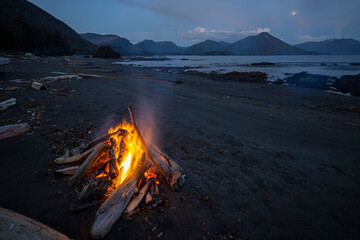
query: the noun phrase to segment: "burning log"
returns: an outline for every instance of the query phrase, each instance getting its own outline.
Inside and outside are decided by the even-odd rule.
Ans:
[[[148,160],[145,160],[145,154],[143,154],[136,167],[130,176],[128,176],[125,180],[110,196],[100,207],[96,214],[95,220],[90,232],[91,237],[95,239],[103,239],[110,230],[114,223],[118,220],[131,199],[132,195],[138,191],[137,186],[138,182],[143,176],[146,171],[150,168],[151,164]]]
[[[63,157],[65,156],[55,159],[54,162],[56,164],[62,164],[75,162],[79,161],[83,159],[91,153],[93,152],[94,148],[92,148],[80,154],[69,157]]]
[[[148,156],[154,165],[160,172],[163,175],[167,182],[173,190],[178,191],[182,186],[185,180],[185,176],[183,175],[183,171],[181,167],[176,163],[172,160],[173,164],[177,166],[177,169],[173,168],[160,157],[160,153],[156,151],[153,147],[146,145],[146,144],[139,131],[137,127],[131,105],[129,105],[128,108],[129,113],[131,120],[131,122],[138,133],[138,135],[142,144],[146,150]]]
[[[127,131],[123,129],[120,129],[115,132],[107,134],[101,137],[97,138],[92,141],[86,146],[85,150],[87,150],[91,148],[100,143],[102,143],[109,140],[110,137],[116,134],[120,135],[124,135],[127,134]]]
[[[87,158],[76,172],[72,177],[69,182],[69,186],[74,186],[78,181],[81,177],[83,177],[97,159],[98,157],[102,152],[106,146],[106,144],[102,143],[95,147],[94,149],[90,155]]]
[[[56,170],[56,173],[66,175],[73,175],[79,168],[79,166],[72,166],[74,167],[70,167]]]
[[[95,178],[102,172],[104,172],[107,165],[110,161],[110,159],[109,159],[95,172],[94,172],[89,181],[88,184],[87,183],[80,194],[79,193],[78,199],[81,200],[85,199],[87,197],[93,192],[94,188],[95,188],[99,185],[99,181],[97,181],[94,183]]]
[[[13,137],[24,134],[26,132],[30,129],[29,125],[26,123],[20,123],[22,124],[18,124],[8,125],[0,127],[0,140]]]
[[[104,192],[105,194],[108,188],[111,184],[112,183],[108,181],[108,177],[106,176],[107,177],[96,178],[95,180],[91,179],[91,181],[87,184],[85,186],[80,194],[79,193],[78,200],[83,200],[92,195],[99,195],[100,192],[102,196]]]
[[[130,215],[132,215],[134,211],[139,204],[142,200],[148,191],[151,183],[151,181],[147,181],[146,183],[141,189],[138,195],[131,200],[131,201],[128,205],[126,209],[127,213]]]
[[[110,160],[109,167],[109,173],[111,178],[114,179],[119,175],[118,172],[118,166],[116,156],[115,144],[116,144],[114,139],[112,137],[110,140],[112,147],[109,152],[109,162]]]
[[[0,239],[38,239],[61,240],[71,240],[67,236],[39,222],[25,216],[9,210],[0,207]]]

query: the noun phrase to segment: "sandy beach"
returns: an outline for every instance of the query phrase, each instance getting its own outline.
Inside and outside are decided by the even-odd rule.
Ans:
[[[78,213],[69,213],[68,208],[77,193],[67,185],[68,178],[54,174],[54,170],[60,167],[51,163],[55,158],[64,154],[65,147],[70,149],[103,133],[111,126],[120,122],[127,113],[127,107],[130,101],[139,119],[139,127],[145,136],[151,127],[151,139],[182,166],[186,174],[186,183],[180,192],[172,192],[165,183],[161,185],[160,193],[165,203],[162,207],[151,209],[143,205],[131,219],[119,219],[105,239],[156,239],[162,233],[159,239],[360,239],[360,98],[345,96],[319,90],[273,84],[213,81],[203,76],[169,72],[129,66],[112,65],[110,60],[76,57],[59,57],[33,58],[13,57],[10,64],[0,66],[0,101],[16,97],[17,104],[1,112],[0,126],[26,121],[31,127],[31,131],[20,136],[0,141],[0,206],[20,213],[37,220],[75,239],[87,239],[97,206]],[[74,75],[90,74],[78,79],[66,79],[54,81],[45,81],[46,90],[36,91],[31,88],[30,80],[51,76]]]

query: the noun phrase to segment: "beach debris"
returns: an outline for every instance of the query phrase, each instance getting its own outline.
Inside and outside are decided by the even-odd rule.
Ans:
[[[30,126],[26,123],[19,123],[21,124],[16,124],[8,125],[0,127],[0,140],[17,136],[21,135],[30,130]]]
[[[80,154],[74,155],[70,157],[68,156],[63,156],[56,159],[54,161],[55,164],[60,164],[71,163],[75,162],[80,161],[86,157],[91,153],[92,153],[93,149],[94,148],[92,148]]]
[[[4,88],[0,88],[0,90],[11,91],[22,89],[24,88],[16,87],[14,87],[8,86]]]
[[[16,98],[11,98],[7,100],[6,101],[0,102],[0,111],[2,111],[16,104],[17,101]]]
[[[160,232],[157,236],[158,239],[162,237],[163,233],[164,232]]]
[[[178,191],[181,187],[185,180],[182,168],[173,160],[154,146],[145,142],[137,127],[131,105],[128,109],[131,120],[131,124],[125,120],[117,126],[108,130],[108,134],[95,139],[88,144],[79,148],[83,153],[69,157],[62,157],[55,160],[56,164],[68,163],[85,159],[70,179],[69,186],[74,186],[80,183],[83,187],[78,196],[78,201],[83,201],[90,199],[98,198],[104,201],[96,213],[95,219],[90,232],[90,236],[94,239],[103,239],[118,219],[119,219],[125,210],[126,216],[130,217],[145,197],[145,203],[150,203],[158,191],[158,174],[161,174],[172,189]],[[76,167],[62,169],[56,171],[63,173],[72,174]],[[160,205],[163,201],[161,200],[156,203]]]
[[[95,77],[102,78],[107,77],[103,75],[91,74],[82,73],[78,73],[77,75],[82,78],[91,78]]]
[[[40,91],[38,90],[42,90],[46,89],[45,85],[42,83],[34,81],[33,83],[32,81],[32,85],[31,85],[33,89]]]
[[[64,168],[56,170],[56,173],[66,175],[70,175],[72,176],[79,168],[79,166],[71,166],[73,167]]]
[[[16,79],[12,80],[9,80],[9,82],[12,82],[17,84],[22,83],[27,83],[30,81],[26,81],[22,79]]]
[[[80,79],[81,77],[77,75],[61,75],[59,76],[49,76],[38,79],[40,82],[47,81],[51,81],[49,82],[54,81],[62,80],[75,79]]]
[[[0,239],[38,239],[61,240],[71,240],[67,236],[37,221],[20,214],[7,209],[5,209],[0,207]]]

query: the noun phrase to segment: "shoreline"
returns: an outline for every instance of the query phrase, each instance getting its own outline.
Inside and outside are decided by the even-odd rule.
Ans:
[[[79,213],[70,213],[67,209],[77,194],[67,186],[66,178],[55,175],[54,171],[57,167],[51,162],[58,156],[62,155],[65,148],[72,148],[106,130],[111,125],[120,121],[126,113],[128,103],[132,102],[136,114],[141,119],[141,113],[148,111],[150,115],[144,114],[144,121],[139,121],[140,131],[151,121],[157,132],[158,145],[183,167],[187,176],[186,183],[181,192],[173,192],[164,187],[159,190],[164,196],[165,205],[156,209],[149,209],[143,205],[131,221],[120,218],[105,239],[120,238],[142,239],[145,235],[154,238],[163,231],[162,239],[237,238],[249,239],[280,238],[327,239],[357,239],[360,235],[360,224],[358,219],[360,190],[359,165],[360,153],[358,146],[360,139],[360,98],[343,96],[316,89],[246,82],[214,81],[203,75],[168,72],[136,67],[112,65],[110,60],[75,57],[52,57],[32,59],[15,58],[7,65],[0,66],[1,101],[13,97],[17,99],[17,104],[1,112],[1,126],[21,121],[30,123],[31,131],[23,135],[0,141],[0,149],[2,156],[0,163],[0,206],[10,209],[35,219],[65,234],[70,238],[87,239],[96,208],[91,208]],[[84,76],[79,78],[65,78],[44,82],[46,90],[36,91],[31,88],[31,80],[52,76],[64,76],[69,75]],[[154,232],[146,220],[158,227]]]

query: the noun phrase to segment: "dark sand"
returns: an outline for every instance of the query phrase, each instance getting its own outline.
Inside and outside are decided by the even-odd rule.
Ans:
[[[67,147],[74,147],[84,139],[88,140],[105,131],[109,124],[127,114],[127,104],[132,101],[135,113],[140,117],[140,128],[144,131],[144,122],[150,122],[157,130],[158,145],[185,169],[187,180],[181,192],[173,192],[162,182],[160,191],[167,202],[164,207],[149,211],[143,207],[131,220],[119,219],[105,239],[155,239],[163,231],[162,239],[288,239],[360,239],[360,98],[343,96],[318,90],[297,88],[276,85],[211,81],[203,77],[154,71],[149,69],[111,65],[111,60],[88,59],[79,57],[68,62],[60,58],[42,58],[35,60],[13,59],[11,64],[0,66],[0,87],[13,86],[24,88],[12,91],[0,90],[0,100],[16,97],[18,104],[0,112],[1,126],[21,120],[30,124],[33,130],[28,134],[0,141],[0,206],[20,213],[37,220],[75,239],[86,239],[97,207],[78,213],[69,213],[68,205],[76,196],[76,192],[68,187],[64,177],[53,174],[57,167],[51,163]],[[14,83],[7,80],[22,79],[26,80],[55,75],[53,71],[68,73],[86,73],[106,75],[105,79],[97,77],[46,83],[47,90],[33,91],[29,83]],[[180,80],[184,84],[173,84]],[[156,229],[146,222],[146,218]],[[65,130],[67,135],[61,135]]]

